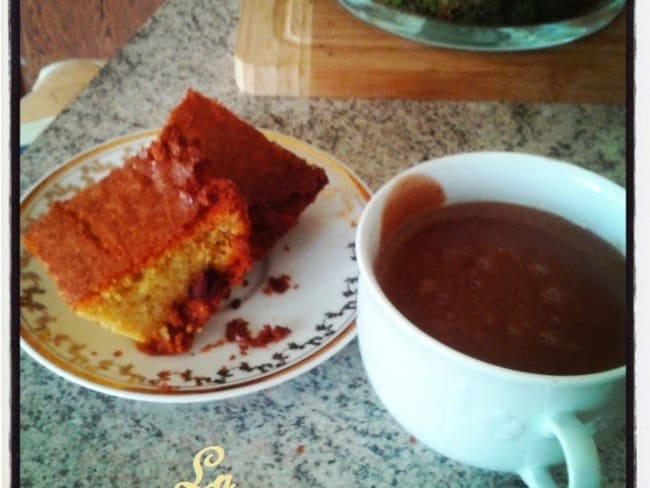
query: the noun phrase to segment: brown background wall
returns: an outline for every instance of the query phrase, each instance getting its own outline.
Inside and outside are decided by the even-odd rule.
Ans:
[[[75,58],[107,59],[114,55],[119,49],[145,22],[165,0],[20,0],[20,47],[21,73],[23,94],[30,91],[41,68],[49,63],[64,59]]]

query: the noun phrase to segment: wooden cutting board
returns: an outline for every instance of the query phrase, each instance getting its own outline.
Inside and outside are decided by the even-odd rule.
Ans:
[[[360,21],[338,4],[337,0],[241,0],[235,51],[235,77],[237,85],[242,92],[255,95],[273,95],[307,97],[432,99],[449,100],[516,100],[523,101],[624,103],[625,99],[625,16],[621,15],[607,28],[589,37],[564,46],[531,52],[507,53],[480,53],[428,47],[384,32]]]

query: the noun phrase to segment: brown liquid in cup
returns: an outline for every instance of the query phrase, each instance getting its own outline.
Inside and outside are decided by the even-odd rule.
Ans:
[[[440,197],[436,204],[420,211],[410,208],[411,218],[403,219],[398,225],[391,216],[385,222],[375,267],[377,278],[386,296],[405,317],[430,336],[459,351],[484,361],[515,370],[552,375],[572,375],[593,373],[624,365],[625,359],[625,262],[621,253],[593,234],[557,216],[531,208],[516,205],[488,202],[466,203],[440,207]],[[387,204],[384,216],[400,214],[398,198]]]

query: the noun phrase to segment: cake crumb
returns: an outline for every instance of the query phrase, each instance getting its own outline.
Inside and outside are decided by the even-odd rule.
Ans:
[[[224,339],[220,339],[216,341],[216,342],[208,344],[205,346],[201,348],[201,352],[208,352],[215,348],[224,346],[226,342]]]
[[[268,278],[267,284],[263,290],[265,294],[269,295],[275,293],[281,294],[287,291],[291,285],[291,280],[290,276],[286,274],[282,274],[282,275],[275,277],[272,276]]]
[[[264,324],[262,328],[255,336],[251,334],[249,327],[249,323],[245,320],[241,318],[236,318],[226,324],[226,340],[229,342],[234,342],[238,344],[242,355],[246,355],[249,347],[260,348],[265,347],[270,343],[275,342],[279,342],[291,333],[291,329],[287,327],[276,325]]]

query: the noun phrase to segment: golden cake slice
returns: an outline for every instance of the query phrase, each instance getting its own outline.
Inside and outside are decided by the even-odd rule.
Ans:
[[[195,190],[165,184],[161,186],[132,169],[122,168],[113,171],[109,176],[63,203],[55,203],[46,214],[29,228],[24,238],[25,247],[43,262],[66,300],[79,315],[98,322],[116,332],[132,338],[154,353],[171,353],[185,351],[232,285],[239,282],[252,263],[249,244],[250,228],[246,204],[230,181],[213,179]]]

